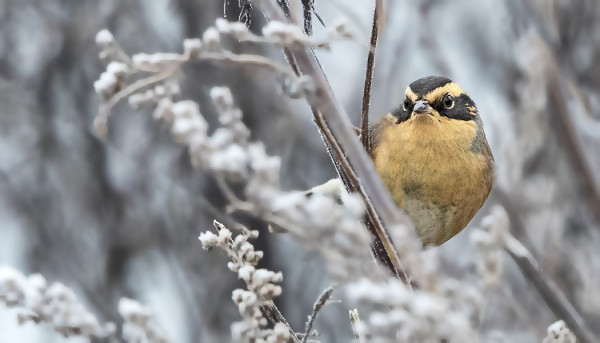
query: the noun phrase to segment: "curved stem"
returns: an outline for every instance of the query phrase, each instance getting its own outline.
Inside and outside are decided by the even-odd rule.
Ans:
[[[371,30],[370,47],[367,59],[367,66],[363,94],[361,117],[361,142],[369,154],[371,154],[371,146],[369,132],[369,111],[371,98],[372,78],[373,80],[374,68],[375,54],[378,37],[379,17],[379,13],[382,9],[382,5],[381,0],[376,0],[373,14],[372,31]]]

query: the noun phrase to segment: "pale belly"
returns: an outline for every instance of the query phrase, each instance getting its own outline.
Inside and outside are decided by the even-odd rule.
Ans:
[[[424,245],[438,245],[448,240],[452,236],[445,233],[450,233],[449,227],[453,217],[457,210],[456,206],[442,208],[430,201],[423,201],[422,199],[406,197],[402,206],[411,219]]]

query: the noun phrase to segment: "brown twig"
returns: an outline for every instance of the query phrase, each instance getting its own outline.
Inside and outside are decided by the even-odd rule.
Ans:
[[[335,285],[331,285],[321,294],[313,306],[313,310],[306,323],[305,328],[305,333],[301,343],[306,343],[311,333],[314,323],[319,312],[326,304],[334,290],[336,286]]]
[[[279,323],[283,323],[287,327],[290,334],[290,338],[287,343],[300,343],[300,342],[296,334],[291,327],[285,318],[276,306],[273,301],[269,301],[268,304],[261,306],[262,310],[273,324]]]
[[[371,97],[371,92],[374,69],[375,55],[378,37],[379,19],[379,13],[382,9],[382,0],[376,0],[373,14],[372,31],[371,30],[370,47],[367,59],[367,64],[363,94],[361,116],[361,142],[369,154],[371,153],[371,148],[369,132],[369,112]]]
[[[376,0],[373,13],[372,32],[371,30],[370,46],[368,50],[367,64],[363,94],[361,113],[360,136],[363,146],[370,156],[372,152],[372,148],[370,140],[369,127],[369,114],[371,95],[372,82],[374,71],[374,66],[376,47],[379,34],[379,20],[383,5],[381,0]],[[389,257],[386,256],[384,244],[379,240],[374,240],[373,247],[376,257],[389,267],[392,263]],[[367,230],[373,235],[378,231],[374,226],[375,224],[367,218],[367,220],[364,220]],[[406,278],[405,274],[403,280],[407,281],[406,283],[410,285]]]
[[[311,35],[313,34],[312,16],[314,12],[314,0],[302,0],[303,9],[304,23],[304,30],[306,34]]]
[[[530,280],[550,309],[558,319],[564,320],[567,325],[577,338],[577,341],[585,343],[598,342],[598,340],[586,326],[585,322],[581,316],[572,305],[554,282],[543,274],[539,265],[533,256],[520,241],[510,234],[506,238],[505,250],[510,255],[526,278]]]
[[[351,323],[355,339],[357,339],[359,343],[363,343],[365,342],[364,337],[361,336],[359,332],[358,326],[360,322],[360,319],[359,314],[357,309],[354,309],[349,311],[349,316]]]

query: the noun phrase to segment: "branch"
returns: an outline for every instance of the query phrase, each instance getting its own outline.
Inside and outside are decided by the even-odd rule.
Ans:
[[[308,338],[311,332],[318,313],[326,304],[329,299],[335,288],[335,285],[332,285],[325,290],[319,297],[313,306],[313,310],[305,326],[305,334],[301,342],[302,343],[307,343]]]
[[[304,30],[306,34],[311,35],[312,35],[313,28],[312,23],[312,15],[314,11],[314,0],[302,0],[303,9],[304,23]]]
[[[370,41],[370,47],[367,59],[367,66],[363,94],[361,117],[361,140],[364,147],[370,155],[371,151],[371,146],[369,132],[369,111],[371,96],[372,81],[374,70],[374,66],[376,47],[378,38],[379,12],[382,11],[382,0],[376,0],[373,15],[372,31]]]
[[[568,300],[554,282],[543,274],[539,265],[533,256],[520,241],[508,233],[505,243],[505,250],[510,255],[526,278],[529,279],[556,317],[565,321],[570,330],[576,335],[578,342],[587,343],[598,342],[598,340],[586,326],[585,321]]]
[[[229,267],[230,270],[238,272],[243,268],[255,265],[262,256],[249,261],[247,251],[243,251],[237,246],[231,236],[231,232],[220,222],[214,220],[213,224],[219,235],[218,237],[213,235],[214,238],[210,238],[210,233],[202,233],[199,238],[202,241],[203,249],[207,250],[219,246],[229,257],[236,268]],[[260,310],[269,320],[273,324],[281,323],[285,326],[289,333],[288,343],[300,343],[296,334],[274,303],[272,299],[277,294],[265,295],[260,294],[255,281],[250,281],[250,278],[244,278],[244,281],[249,291],[255,293],[257,298],[262,302],[259,304]],[[224,235],[222,236],[223,232],[229,232],[229,236]],[[238,237],[235,237],[235,242],[243,242],[243,240],[238,241]],[[224,237],[226,238],[219,242],[219,237]],[[244,317],[244,311],[240,310],[240,314]],[[250,244],[251,251],[254,251],[254,247]],[[250,318],[254,321],[258,318]],[[265,324],[256,324],[260,326]],[[246,244],[248,236],[246,236]],[[280,280],[275,282],[282,282]]]
[[[357,192],[358,190],[355,185],[360,184],[346,157],[342,149],[327,125],[322,115],[315,105],[311,105],[311,110],[316,124],[327,148],[328,153],[333,162],[337,172],[348,190],[352,192]],[[372,250],[374,257],[394,273],[398,277],[405,282],[411,288],[408,276],[406,274],[405,269],[401,264],[394,249],[394,255],[397,261],[395,265],[390,259],[383,243],[381,240],[376,239],[376,234],[374,227],[376,224],[383,229],[383,225],[374,211],[370,213],[364,221],[366,226],[373,238],[373,245]],[[284,49],[284,53],[290,66],[298,77],[301,73],[294,56],[289,49]],[[365,203],[370,200],[362,196]],[[364,191],[359,194],[364,195]]]
[[[271,301],[265,305],[261,306],[262,311],[266,314],[269,319],[273,324],[280,323],[284,324],[287,328],[290,334],[290,338],[287,343],[300,343],[296,334],[293,330],[290,325],[282,314],[276,306],[273,301]]]
[[[179,69],[180,64],[178,63],[160,72],[139,80],[122,89],[106,102],[100,105],[99,112],[95,119],[93,124],[96,131],[100,136],[104,136],[107,131],[108,118],[113,107],[117,105],[120,101],[138,91],[141,89],[146,88],[166,80],[174,75]]]
[[[311,105],[311,109],[315,123],[326,146],[328,153],[341,180],[342,180],[348,191],[353,192],[358,192],[359,190],[356,185],[360,184],[346,157],[342,149],[326,123],[321,113],[316,106]],[[380,227],[380,230],[384,230],[383,225],[374,211],[368,211],[371,207],[367,206],[367,217],[363,220],[367,229],[373,238],[373,243],[372,252],[375,258],[394,273],[398,277],[405,282],[411,288],[408,276],[406,274],[405,269],[402,265],[395,250],[393,252],[396,264],[390,258],[383,242],[377,238],[377,231],[374,226]],[[297,76],[302,75],[293,53],[285,47],[284,52],[285,56],[292,69]],[[361,195],[366,204],[371,202],[365,195],[364,189]]]
[[[349,311],[349,316],[350,318],[355,339],[357,339],[359,343],[364,343],[365,341],[364,337],[360,335],[358,326],[360,323],[360,319],[359,314],[357,309],[352,309],[354,310]]]
[[[369,218],[374,224],[374,239],[381,242],[384,252],[392,263],[393,271],[399,276],[403,272],[400,260],[389,235],[383,224],[396,229],[411,228],[412,224],[406,215],[399,210],[379,177],[369,156],[356,138],[353,128],[345,111],[335,97],[331,88],[322,70],[311,49],[304,47],[296,47],[293,51],[294,60],[302,73],[311,77],[316,85],[316,93],[308,100],[321,116],[316,115],[315,118],[320,128],[328,128],[331,133],[331,141],[337,143],[330,147],[339,159],[340,165],[347,169],[351,188],[355,188],[365,202]],[[273,0],[261,0],[260,4],[263,11],[270,20],[286,21],[285,16]],[[328,135],[327,130],[321,130],[322,135]]]

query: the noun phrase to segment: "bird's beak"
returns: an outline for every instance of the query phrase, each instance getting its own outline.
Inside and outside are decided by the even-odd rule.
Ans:
[[[413,112],[418,114],[422,114],[429,113],[432,111],[432,107],[429,105],[428,101],[424,100],[417,100],[413,108]]]

